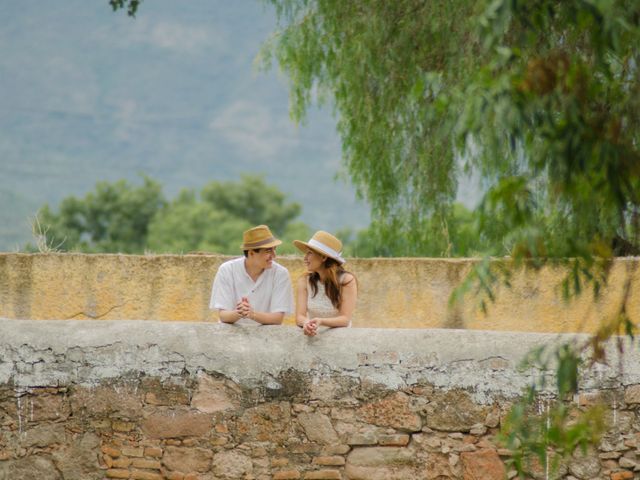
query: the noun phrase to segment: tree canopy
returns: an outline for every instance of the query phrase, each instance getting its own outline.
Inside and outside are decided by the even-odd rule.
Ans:
[[[300,121],[312,101],[331,102],[336,111],[346,167],[353,181],[371,204],[374,223],[406,237],[408,251],[419,251],[425,231],[440,235],[454,202],[461,175],[472,171],[478,174],[487,193],[477,213],[480,229],[491,254],[521,254],[528,257],[559,257],[594,254],[606,257],[639,247],[640,165],[639,143],[640,81],[638,70],[640,35],[640,4],[632,0],[591,1],[579,0],[555,1],[383,0],[342,2],[337,0],[273,0],[281,26],[264,48],[266,66],[273,57],[290,79],[292,116]]]
[[[37,240],[40,246],[66,251],[140,253],[151,251],[158,253],[186,253],[195,251],[232,254],[238,254],[243,231],[258,224],[268,224],[277,235],[286,239],[307,238],[309,228],[297,219],[301,210],[299,204],[287,201],[286,196],[276,187],[266,184],[261,176],[245,175],[238,181],[213,181],[205,185],[199,193],[193,189],[185,189],[173,200],[166,200],[160,184],[145,176],[140,187],[123,180],[112,182],[101,182],[83,198],[69,196],[62,201],[57,211],[46,205],[39,211],[37,222],[41,230],[35,234],[45,237]],[[293,247],[287,244],[279,251],[284,252],[293,251]]]

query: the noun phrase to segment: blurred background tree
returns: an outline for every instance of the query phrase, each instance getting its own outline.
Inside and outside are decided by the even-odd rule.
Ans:
[[[142,185],[137,187],[124,180],[113,182],[98,182],[94,192],[90,192],[82,199],[72,196],[67,197],[61,203],[56,213],[49,205],[45,205],[39,210],[36,224],[39,228],[33,232],[36,237],[45,236],[45,239],[38,239],[38,243],[56,247],[56,249],[66,251],[139,253],[146,247],[149,225],[153,218],[167,204],[160,184],[144,176]],[[34,245],[28,245],[27,250],[34,250]]]
[[[40,209],[34,234],[40,238],[37,243],[63,251],[140,253],[147,251],[158,253],[176,253],[201,252],[238,254],[243,231],[259,224],[268,224],[275,234],[285,241],[278,252],[291,253],[295,250],[289,242],[295,238],[309,238],[309,228],[303,223],[296,220],[302,208],[296,203],[287,201],[286,196],[277,188],[267,184],[262,177],[247,175],[237,182],[209,182],[199,193],[192,189],[184,189],[175,199],[168,201],[163,194],[161,185],[145,176],[140,187],[121,180],[113,183],[99,182],[94,190],[81,199],[70,195],[62,201],[57,212],[47,205]],[[27,250],[37,250],[37,245],[28,245]]]

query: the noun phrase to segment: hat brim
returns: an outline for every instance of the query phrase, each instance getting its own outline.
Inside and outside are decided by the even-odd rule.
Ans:
[[[318,254],[334,260],[343,265],[346,261],[344,258],[335,256],[316,247],[311,246],[307,243],[299,240],[294,240],[293,243],[295,247],[303,253],[305,253],[310,250]]]
[[[274,238],[272,240],[265,243],[243,244],[239,247],[243,250],[254,250],[268,248],[276,247],[282,244],[282,241]]]

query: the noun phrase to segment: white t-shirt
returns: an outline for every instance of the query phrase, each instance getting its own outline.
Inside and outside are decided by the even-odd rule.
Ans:
[[[243,297],[247,297],[254,310],[268,313],[281,312],[287,314],[293,312],[293,293],[289,274],[287,269],[274,261],[271,268],[265,269],[255,283],[244,268],[245,256],[225,262],[219,267],[213,283],[210,304],[210,309],[234,310],[237,304]],[[235,323],[243,324],[260,324],[250,319],[241,319]]]

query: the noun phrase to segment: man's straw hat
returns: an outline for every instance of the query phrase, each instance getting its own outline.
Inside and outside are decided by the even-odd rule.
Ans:
[[[303,242],[298,240],[294,240],[293,245],[305,254],[309,249],[321,255],[334,259],[341,264],[345,264],[345,259],[341,256],[342,252],[342,243],[339,239],[327,232],[318,230],[308,242]]]
[[[260,225],[243,232],[243,243],[241,246],[241,250],[250,250],[275,247],[283,243],[274,237],[269,228],[265,225]]]

